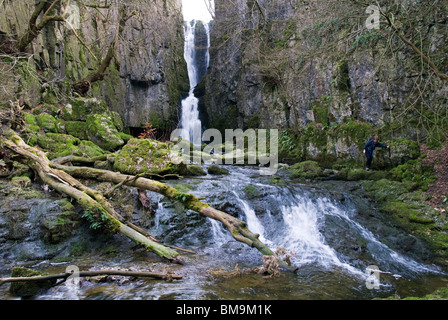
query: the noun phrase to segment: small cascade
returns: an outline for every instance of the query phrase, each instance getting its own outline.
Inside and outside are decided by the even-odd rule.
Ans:
[[[324,211],[320,210],[319,206],[310,199],[295,197],[294,202],[281,207],[284,226],[286,236],[280,240],[279,245],[287,249],[297,253],[296,263],[300,265],[311,263],[316,263],[325,267],[336,266],[344,268],[355,274],[358,273],[356,269],[343,262],[338,258],[337,254],[326,242],[324,237],[320,231],[320,225],[324,216]]]
[[[272,244],[269,240],[265,238],[265,229],[262,223],[258,218],[256,215],[255,211],[251,208],[249,203],[245,200],[239,197],[238,193],[234,190],[233,193],[241,205],[242,210],[245,215],[245,219],[249,229],[253,232],[257,234],[259,234],[259,239],[263,242],[268,246]]]
[[[278,248],[284,248],[293,253],[292,262],[296,267],[312,266],[318,266],[326,270],[338,269],[357,278],[366,278],[366,268],[370,265],[378,265],[381,272],[397,276],[405,274],[414,276],[423,273],[439,273],[439,268],[421,263],[394,250],[379,240],[372,232],[356,221],[357,208],[347,200],[343,203],[319,193],[305,191],[301,186],[280,187],[256,183],[257,189],[264,190],[263,205],[263,211],[260,212],[260,205],[255,210],[256,200],[245,199],[243,190],[248,182],[236,176],[236,180],[229,181],[230,185],[226,188],[229,195],[237,205],[241,211],[240,219],[246,221],[250,230],[260,235],[260,240],[274,251]],[[363,250],[364,254],[369,260],[362,263],[355,257],[347,256],[347,252],[354,249],[345,250],[343,246],[357,247],[360,242],[366,244]],[[345,242],[339,241],[338,237],[346,237]],[[328,228],[329,220],[333,223],[332,227]]]

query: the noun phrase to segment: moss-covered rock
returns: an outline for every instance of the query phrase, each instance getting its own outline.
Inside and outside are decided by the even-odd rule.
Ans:
[[[56,280],[42,280],[44,281],[18,282],[12,282],[10,288],[10,292],[14,295],[22,297],[30,297],[35,295],[44,290],[51,288],[56,282]],[[34,270],[22,267],[14,267],[12,271],[12,277],[24,277],[43,276],[47,274],[45,274],[39,271]]]
[[[69,121],[86,121],[90,114],[98,114],[109,113],[108,106],[104,100],[100,100],[96,98],[85,98],[79,97],[69,101],[69,103],[64,107],[63,112],[63,116],[64,120]]]
[[[25,127],[21,134],[25,142],[31,146],[34,146],[37,142],[37,133],[39,132],[40,128],[37,124],[36,118],[33,114],[24,112],[24,116],[25,122]]]
[[[323,175],[323,170],[316,161],[306,161],[298,163],[297,163],[293,165],[289,168],[293,177],[301,179],[313,179],[324,176]]]
[[[382,141],[383,144],[390,145],[390,149],[376,149],[374,154],[373,167],[384,169],[390,169],[400,165],[402,165],[411,160],[414,160],[419,158],[421,154],[419,145],[416,141],[405,139],[397,139],[390,141]]]
[[[429,184],[435,181],[433,174],[433,167],[424,165],[420,158],[415,160],[411,160],[404,164],[398,166],[390,170],[391,178],[399,181],[406,182],[412,184],[415,189],[420,188],[425,191],[428,187]]]
[[[27,176],[20,176],[16,177],[13,177],[11,181],[11,183],[12,185],[24,188],[31,186],[32,183],[30,178]]]
[[[167,144],[158,141],[147,139],[143,139],[132,138],[128,142],[117,154],[114,164],[114,170],[124,173],[135,175],[138,174],[157,174],[184,173],[186,165],[182,163],[176,165],[172,161],[172,155]]]
[[[372,180],[376,181],[388,178],[391,175],[386,171],[378,171],[374,170],[368,171],[362,168],[343,167],[338,170],[337,169],[334,175],[334,178],[340,180],[353,181],[368,180]]]
[[[43,231],[44,235],[44,241],[50,244],[57,244],[67,239],[72,235],[74,230],[79,227],[80,223],[80,217],[77,213],[74,206],[66,199],[62,199],[59,204],[61,210],[58,214],[50,216],[46,220],[42,222],[41,227]]]
[[[77,151],[77,147],[80,143],[80,140],[70,135],[53,133],[47,133],[44,135],[38,135],[37,140],[37,144],[46,151],[49,159],[67,156],[72,154]]]
[[[87,117],[86,126],[86,131],[88,139],[93,142],[99,146],[103,149],[109,151],[114,151],[125,144],[124,140],[121,138],[112,118],[109,114],[92,114]]]
[[[402,182],[383,179],[378,181],[363,181],[362,183],[368,195],[374,199],[378,204],[382,212],[386,214],[391,221],[408,232],[419,238],[424,240],[433,253],[433,261],[444,266],[448,266],[448,224],[445,218],[437,211],[429,205],[425,203],[426,196],[421,190],[415,191],[414,183],[407,181]]]
[[[243,191],[245,195],[248,199],[253,199],[259,196],[260,194],[258,190],[255,186],[251,185],[247,185],[249,186],[244,187]]]
[[[19,162],[15,161],[13,161],[12,164],[12,171],[10,175],[10,177],[23,177],[21,176],[32,178],[33,176],[33,171],[27,166]]]
[[[62,112],[61,108],[57,107],[57,106],[45,103],[33,109],[33,115],[38,115],[42,113],[46,113],[49,114],[55,118],[59,116]]]
[[[83,157],[90,158],[102,155],[108,153],[97,145],[90,141],[82,140],[67,134],[46,133],[45,136],[41,134],[37,136],[37,144],[47,152],[47,156],[50,160],[61,157],[72,155]]]
[[[41,113],[36,116],[36,120],[37,124],[42,131],[45,132],[58,133],[57,121],[56,120],[53,116],[47,113]]]
[[[78,121],[66,121],[65,123],[65,127],[66,131],[68,134],[73,136],[82,140],[88,140],[87,130],[87,126],[86,122]]]
[[[125,133],[123,132],[119,132],[118,135],[122,140],[126,143],[133,138],[133,136]]]
[[[229,174],[229,171],[227,169],[220,167],[216,165],[210,165],[207,170],[209,174],[216,175],[225,175]]]
[[[187,166],[184,172],[182,173],[186,176],[202,176],[207,175],[207,173],[201,166],[197,165],[187,165]]]
[[[90,141],[86,140],[82,140],[75,150],[74,155],[89,158],[91,158],[99,156],[106,154],[108,154],[108,152],[102,149],[97,145]]]

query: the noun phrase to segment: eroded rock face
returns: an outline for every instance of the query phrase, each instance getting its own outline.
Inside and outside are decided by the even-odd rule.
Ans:
[[[183,21],[180,0],[172,1],[168,4],[143,2],[139,0],[127,1],[130,10],[138,6],[138,14],[127,20],[124,30],[117,47],[117,63],[113,62],[108,69],[104,80],[94,83],[90,89],[92,95],[106,101],[111,110],[119,113],[127,127],[140,127],[146,122],[152,122],[154,127],[167,129],[175,124],[182,95],[188,92],[188,76],[183,54],[184,39],[183,34]],[[114,5],[107,9],[101,9],[73,4],[78,6],[81,23],[77,32],[88,45],[90,51],[84,46],[65,23],[51,22],[42,30],[29,49],[35,58],[18,62],[15,69],[10,68],[3,70],[8,73],[0,80],[0,87],[8,89],[0,91],[0,105],[7,105],[8,101],[20,96],[24,104],[34,107],[43,102],[55,105],[60,102],[60,98],[67,86],[84,78],[98,68],[100,61],[115,38],[119,7]],[[9,36],[23,34],[27,25],[17,21],[27,21],[34,9],[34,2],[15,1],[5,5],[5,14],[0,15],[0,30]],[[40,78],[44,83],[35,80]]]
[[[353,37],[351,42],[333,42],[340,37],[345,39],[355,30],[352,23],[337,14],[356,10],[344,1],[333,2],[332,6],[317,2],[309,2],[299,5],[287,0],[271,1],[258,0],[264,16],[259,13],[254,1],[242,0],[232,2],[221,0],[216,0],[216,17],[211,35],[211,61],[209,71],[205,80],[201,105],[206,114],[207,126],[220,129],[257,127],[262,128],[300,128],[316,122],[327,126],[345,123],[351,119],[377,127],[392,125],[402,116],[415,89],[412,54],[404,48],[391,56],[387,51],[387,36],[384,32],[364,30]],[[434,106],[442,106],[439,99],[446,99],[446,85],[440,83],[430,90],[426,90],[424,96]],[[440,40],[447,36],[434,28],[425,41],[435,41],[431,48],[433,54],[443,51],[444,45]],[[402,128],[388,131],[390,136],[416,140],[418,133],[414,130]]]

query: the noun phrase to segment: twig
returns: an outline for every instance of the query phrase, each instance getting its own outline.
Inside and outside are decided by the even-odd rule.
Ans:
[[[183,278],[182,276],[174,274],[166,274],[151,272],[138,272],[134,271],[112,270],[97,270],[93,271],[85,271],[79,272],[78,277],[91,277],[105,275],[109,275],[135,277],[149,277],[168,281],[175,280],[179,280]],[[66,279],[74,274],[71,273],[62,273],[58,274],[44,276],[22,277],[0,278],[0,286],[6,283],[17,282],[22,282],[43,281],[59,279]]]
[[[76,37],[81,43],[88,51],[92,56],[95,60],[96,61],[98,61],[98,59],[95,55],[87,45],[80,37],[73,26],[72,25],[72,24],[67,21],[66,22],[70,27]]]

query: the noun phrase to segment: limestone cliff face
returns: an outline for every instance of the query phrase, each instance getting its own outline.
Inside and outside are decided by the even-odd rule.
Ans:
[[[365,11],[366,7],[352,5],[350,1],[291,1],[287,0],[265,1],[240,0],[231,2],[222,0],[216,0],[216,17],[212,31],[211,63],[207,77],[203,84],[205,95],[202,99],[202,108],[207,114],[209,127],[224,128],[249,127],[272,128],[300,128],[313,123],[334,126],[354,120],[369,124],[376,128],[408,120],[418,113],[412,104],[427,98],[433,108],[446,108],[448,85],[432,75],[428,67],[418,63],[419,58],[392,33],[385,20],[381,21],[380,30],[369,30],[364,26],[368,16]],[[442,7],[419,17],[415,17],[416,26],[410,24],[404,31],[408,35],[413,35],[413,30],[426,24],[420,43],[446,73],[448,66],[443,54],[448,36]],[[409,130],[404,126],[387,136],[401,136],[413,139],[421,138],[426,135],[425,130]],[[430,84],[421,95],[417,93],[420,81]],[[402,0],[400,9],[405,15],[407,1]],[[360,17],[353,20],[350,16]]]
[[[128,127],[140,127],[146,122],[152,122],[154,127],[168,129],[177,125],[180,100],[188,89],[188,77],[185,63],[183,59],[183,23],[180,0],[167,2],[163,1],[145,2],[135,0],[127,2],[128,13],[135,12],[134,16],[128,20],[118,43],[117,56],[118,63],[112,63],[106,73],[105,80],[93,84],[89,94],[106,100],[111,109],[119,113]],[[100,8],[92,6],[77,6],[80,14],[79,26],[75,30],[83,44],[71,29],[63,22],[51,22],[43,29],[30,48],[31,58],[20,63],[23,67],[32,71],[28,79],[13,75],[15,80],[0,84],[4,86],[9,85],[8,94],[0,96],[2,104],[17,96],[21,96],[31,108],[42,102],[61,103],[67,96],[65,89],[69,84],[80,80],[96,69],[116,36],[119,7],[113,4],[107,8]],[[29,19],[34,9],[34,1],[19,0],[3,2],[0,17],[0,30],[11,36],[16,37],[24,33]]]

